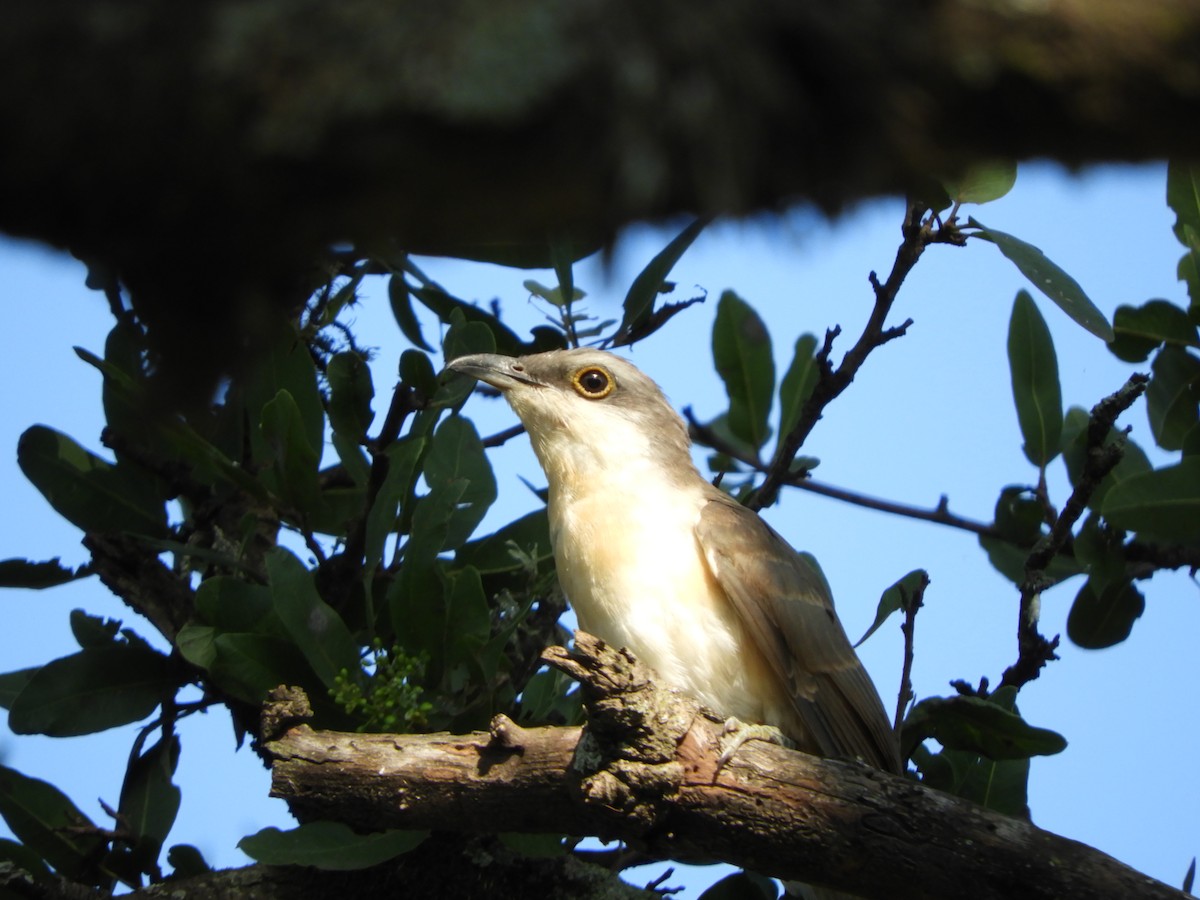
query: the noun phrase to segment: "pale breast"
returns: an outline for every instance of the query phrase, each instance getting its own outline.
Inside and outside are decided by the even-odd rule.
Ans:
[[[743,652],[751,641],[703,558],[694,532],[705,499],[697,493],[674,490],[652,491],[643,484],[635,495],[617,498],[610,490],[551,504],[551,524],[559,579],[583,629],[611,643],[629,648],[670,686],[686,691],[717,711],[749,721],[768,721],[761,703],[762,687],[753,683],[760,667]]]

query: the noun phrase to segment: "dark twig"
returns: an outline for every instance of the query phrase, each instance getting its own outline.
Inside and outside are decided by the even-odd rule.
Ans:
[[[912,595],[903,597],[905,618],[900,627],[904,637],[904,655],[900,685],[894,719],[894,729],[898,734],[904,717],[905,709],[914,696],[911,675],[914,658],[914,645],[915,623],[917,613],[923,605],[923,595],[930,582],[927,574],[922,573],[920,584]]]
[[[1123,439],[1106,443],[1116,420],[1144,391],[1149,378],[1136,372],[1119,390],[1097,403],[1091,411],[1087,434],[1086,456],[1083,470],[1070,497],[1047,534],[1038,541],[1026,560],[1024,580],[1021,585],[1018,632],[1018,660],[1004,672],[999,687],[1010,685],[1019,688],[1037,677],[1046,663],[1055,659],[1059,638],[1047,639],[1038,630],[1038,599],[1042,591],[1053,584],[1044,571],[1071,537],[1073,526],[1086,509],[1090,497],[1123,456]]]
[[[791,463],[827,405],[849,386],[871,351],[904,334],[913,321],[909,319],[895,327],[885,327],[887,318],[902,284],[928,245],[932,243],[963,244],[963,236],[953,221],[935,229],[936,219],[923,217],[928,207],[920,202],[911,202],[908,207],[902,230],[903,238],[888,278],[882,283],[873,271],[869,277],[875,296],[875,305],[860,337],[835,370],[829,362],[833,341],[841,329],[835,328],[827,331],[824,344],[816,357],[819,373],[817,383],[804,405],[796,425],[780,442],[762,483],[745,502],[755,511],[772,504],[788,478]]]
[[[525,432],[524,425],[518,424],[481,440],[483,447],[490,448],[500,446],[504,444],[509,440],[518,436]]]

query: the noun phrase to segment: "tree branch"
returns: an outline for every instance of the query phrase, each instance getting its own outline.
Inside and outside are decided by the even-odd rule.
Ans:
[[[1181,898],[1185,895],[1142,875],[1091,848],[862,765],[820,759],[754,740],[722,768],[717,763],[724,722],[681,695],[655,688],[650,673],[628,654],[578,632],[574,653],[552,647],[546,661],[580,679],[590,717],[588,728],[522,728],[499,716],[490,731],[461,735],[370,735],[317,732],[299,725],[265,747],[274,760],[272,794],[285,798],[301,819],[329,817],[361,829],[424,828],[487,833],[498,828],[531,832],[590,834],[621,839],[652,855],[682,860],[719,858],[761,872],[878,897],[1077,898]]]

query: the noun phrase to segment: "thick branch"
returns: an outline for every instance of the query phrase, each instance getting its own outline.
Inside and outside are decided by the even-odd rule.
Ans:
[[[1095,850],[916,784],[860,765],[819,759],[760,742],[747,743],[724,768],[716,766],[723,723],[680,695],[655,689],[647,671],[626,654],[585,635],[577,635],[577,652],[551,651],[548,660],[583,680],[591,721],[587,732],[572,728],[520,728],[501,716],[489,732],[463,735],[352,735],[293,728],[266,748],[275,758],[272,788],[303,818],[333,818],[367,830],[390,827],[486,832],[497,829],[597,835],[624,840],[654,855],[684,860],[719,858],[755,870],[879,897],[1180,898],[1183,894],[1138,873]]]

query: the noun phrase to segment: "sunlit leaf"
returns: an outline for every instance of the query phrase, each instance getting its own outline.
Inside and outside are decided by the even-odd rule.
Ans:
[[[1006,195],[1014,186],[1017,176],[1017,163],[1009,161],[993,161],[972,166],[955,179],[942,179],[946,192],[953,201],[961,203],[981,204],[993,201]]]
[[[799,420],[803,407],[816,385],[819,377],[819,369],[815,356],[818,341],[812,334],[806,334],[798,338],[794,348],[793,359],[781,383],[780,390],[780,415],[781,419],[779,433],[781,439],[789,434]]]
[[[1013,308],[1008,335],[1008,349],[1013,395],[1023,438],[1025,455],[1035,466],[1044,467],[1059,454],[1063,414],[1056,353],[1049,329],[1029,294],[1023,290],[1017,293]]]
[[[712,333],[712,347],[715,366],[725,385],[730,402],[728,424],[734,434],[757,449],[762,447],[770,435],[769,416],[774,392],[775,378],[770,336],[764,322],[748,304],[731,291],[726,291],[720,299]]]
[[[902,748],[911,748],[931,737],[947,748],[984,755],[994,760],[1024,758],[1037,755],[1053,755],[1065,749],[1066,743],[1062,736],[1050,730],[1029,725],[1021,716],[1001,703],[979,697],[961,695],[948,698],[927,698],[919,702],[906,717],[902,732]]]
[[[1106,342],[1113,340],[1112,328],[1103,315],[1074,279],[1044,255],[1040,249],[1003,232],[989,229],[972,219],[969,224],[980,229],[975,235],[996,244],[1004,256],[1012,261],[1034,286],[1057,304],[1071,318],[1088,331]]]
[[[929,582],[927,571],[918,569],[910,572],[884,591],[878,603],[874,621],[854,646],[857,647],[867,640],[894,612],[908,609],[910,605]]]

